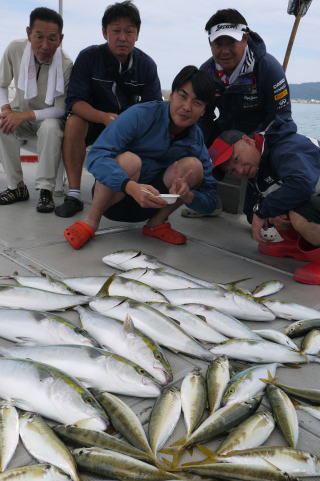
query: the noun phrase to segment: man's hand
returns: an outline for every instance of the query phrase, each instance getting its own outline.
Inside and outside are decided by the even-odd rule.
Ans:
[[[126,193],[134,198],[137,203],[143,208],[161,208],[167,206],[167,202],[163,199],[159,197],[159,191],[152,186],[147,184],[139,184],[131,179],[127,184],[125,190]]]
[[[101,123],[102,123],[106,126],[110,124],[118,115],[114,113],[108,112],[101,112]]]
[[[186,204],[191,203],[194,197],[194,196],[190,190],[190,187],[188,181],[192,174],[192,170],[191,169],[188,171],[183,175],[179,177],[176,177],[174,173],[175,169],[177,169],[177,163],[175,162],[173,166],[173,173],[174,179],[169,190],[169,193],[174,194],[180,195],[180,199]]]
[[[287,214],[282,214],[284,215],[277,216],[273,218],[269,218],[269,220],[270,224],[274,225],[278,232],[287,230],[291,225],[291,223]]]
[[[35,116],[33,112],[19,112],[5,111],[0,113],[0,128],[4,133],[8,134],[14,132],[19,125],[26,121],[31,120],[35,120]]]
[[[252,236],[258,243],[265,242],[267,241],[262,237],[261,233],[261,229],[267,229],[269,225],[268,223],[268,219],[262,219],[255,214],[253,214],[252,225]]]

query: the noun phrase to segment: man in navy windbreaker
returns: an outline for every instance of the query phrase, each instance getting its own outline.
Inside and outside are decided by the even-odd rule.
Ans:
[[[218,93],[215,105],[219,112],[216,117],[214,109],[208,109],[199,123],[204,133],[205,144],[209,147],[217,136],[223,131],[231,129],[237,129],[249,134],[264,130],[277,115],[287,122],[291,122],[291,106],[288,85],[283,68],[277,60],[266,51],[265,43],[258,34],[250,30],[244,17],[236,9],[221,9],[211,16],[205,27],[207,33],[212,55],[200,68],[210,74],[215,82]],[[186,210],[181,213],[186,217],[197,217],[196,213]]]
[[[252,225],[252,235],[259,244],[259,251],[265,255],[291,257],[300,260],[310,261],[310,263],[296,270],[294,276],[295,280],[309,284],[320,284],[320,150],[318,141],[296,133],[296,125],[292,122],[288,123],[277,117],[265,133],[249,136],[238,130],[224,131],[212,144],[213,168],[241,179],[249,179],[244,211]],[[261,236],[261,229],[265,229],[273,224],[284,240],[279,242],[268,242]]]
[[[148,220],[143,229],[144,234],[172,244],[184,244],[187,237],[173,229],[167,220],[171,213],[183,204],[205,213],[215,208],[217,182],[212,175],[212,164],[199,127],[197,122],[208,104],[214,102],[215,94],[214,84],[209,75],[193,66],[187,66],[180,71],[173,81],[169,103],[156,101],[134,105],[117,117],[101,134],[89,152],[87,164],[96,181],[92,206],[85,220],[76,222],[65,230],[64,235],[72,247],[78,249],[90,239],[98,228],[102,214],[112,220],[137,222]],[[169,194],[179,197],[171,205],[158,194]]]
[[[56,216],[69,217],[84,209],[80,190],[82,169],[86,152],[86,145],[91,145],[107,125],[115,119],[117,115],[136,103],[163,99],[155,62],[145,53],[134,46],[138,38],[141,22],[139,11],[131,1],[124,1],[109,6],[105,11],[102,20],[102,33],[107,42],[101,45],[93,45],[81,51],[76,60],[71,74],[66,103],[69,114],[65,128],[63,148],[63,158],[68,178],[69,190],[62,204],[55,209]]]

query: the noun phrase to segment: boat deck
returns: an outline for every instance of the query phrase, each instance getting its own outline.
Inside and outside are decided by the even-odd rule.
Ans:
[[[320,308],[319,286],[310,286],[296,283],[292,278],[292,273],[301,263],[292,259],[267,257],[259,253],[255,242],[250,235],[250,229],[243,216],[223,213],[217,218],[184,219],[178,210],[171,218],[173,226],[188,236],[188,243],[183,246],[172,246],[163,242],[142,235],[141,224],[114,223],[104,219],[95,238],[79,251],[74,250],[64,241],[63,230],[75,220],[83,217],[82,213],[70,219],[64,219],[51,214],[40,214],[35,211],[38,194],[34,189],[35,164],[24,163],[25,180],[30,190],[30,201],[0,208],[0,275],[10,275],[16,272],[22,275],[34,275],[44,271],[56,277],[87,276],[109,275],[114,271],[101,262],[102,256],[121,249],[137,249],[154,256],[164,263],[209,281],[224,283],[243,278],[251,278],[243,284],[251,289],[263,281],[277,279],[285,283],[285,288],[275,296],[281,300],[303,304],[310,307]],[[320,370],[318,364],[308,364],[299,369],[279,368],[276,375],[283,382],[311,388],[320,388]],[[298,447],[319,456],[320,436],[320,422],[308,415],[299,412],[300,432]],[[180,385],[181,379],[196,365],[201,367],[205,373],[206,363],[185,356],[168,353],[174,372],[174,383]],[[126,398],[145,422],[148,417],[154,401],[150,399]],[[85,203],[85,211],[89,208],[92,177],[84,170],[83,181],[83,191]],[[251,322],[250,326],[254,328],[272,327],[279,329],[288,324],[286,320],[276,320],[271,323]],[[20,445],[19,451],[12,461],[12,466],[31,461],[24,450]],[[277,428],[265,444],[272,445],[286,445]],[[2,190],[5,186],[6,182],[0,164],[0,184]],[[183,435],[182,420],[181,425],[175,435],[176,439]],[[55,197],[56,204],[62,203],[62,197]]]

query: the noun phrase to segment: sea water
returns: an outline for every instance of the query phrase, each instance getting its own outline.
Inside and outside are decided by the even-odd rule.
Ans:
[[[302,103],[292,103],[292,114],[293,118],[297,125],[298,129],[298,133],[311,137],[318,139],[320,139],[320,104]]]

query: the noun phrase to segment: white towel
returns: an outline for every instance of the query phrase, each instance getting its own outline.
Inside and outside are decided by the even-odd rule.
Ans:
[[[36,97],[38,93],[36,74],[36,67],[34,55],[31,47],[31,43],[28,41],[23,54],[21,61],[18,83],[18,88],[24,91],[24,99],[30,99]],[[52,105],[55,97],[59,96],[64,94],[64,80],[62,64],[62,56],[61,47],[58,47],[52,59],[52,61],[49,67],[48,76],[48,81],[45,102],[48,105]]]

